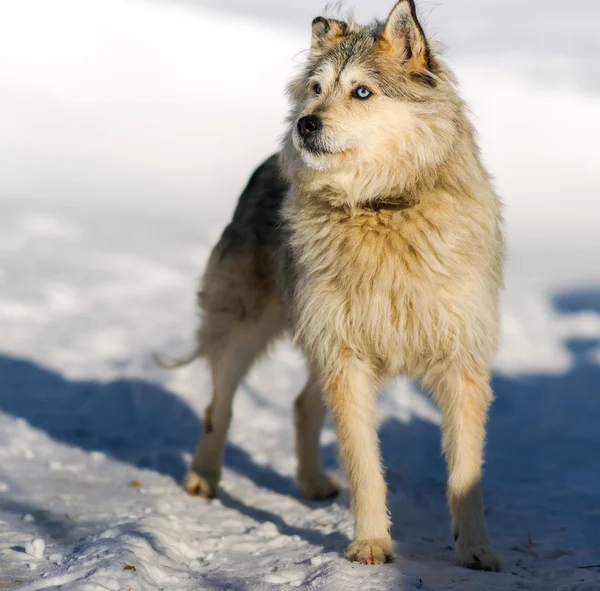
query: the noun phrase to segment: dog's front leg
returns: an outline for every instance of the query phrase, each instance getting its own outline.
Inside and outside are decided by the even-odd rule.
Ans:
[[[500,570],[500,564],[492,548],[487,532],[483,510],[481,484],[485,427],[488,407],[492,399],[488,373],[483,370],[478,372],[470,371],[448,371],[433,389],[442,413],[442,443],[448,465],[448,499],[452,516],[452,528],[460,565],[474,569],[496,571]]]
[[[378,381],[372,368],[367,364],[347,354],[341,361],[336,361],[336,367],[325,372],[324,383],[327,401],[335,424],[340,452],[349,480],[351,492],[351,509],[355,519],[355,535],[347,553],[348,558],[353,561],[368,564],[378,564],[392,560],[391,538],[389,530],[390,524],[386,503],[386,486],[382,471],[377,433],[376,414],[376,394]]]

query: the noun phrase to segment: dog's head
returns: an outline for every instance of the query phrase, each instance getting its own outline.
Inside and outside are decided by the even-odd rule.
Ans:
[[[462,112],[452,76],[432,50],[417,17],[414,0],[399,0],[384,23],[378,22],[365,27],[351,21],[318,17],[312,23],[312,44],[306,66],[302,74],[291,82],[288,89],[292,104],[289,120],[290,125],[284,141],[284,156],[293,165],[331,173],[343,169],[412,169],[438,165],[447,155],[456,136],[457,111]]]

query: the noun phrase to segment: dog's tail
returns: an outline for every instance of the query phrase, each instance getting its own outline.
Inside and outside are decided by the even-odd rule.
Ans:
[[[160,354],[156,353],[152,356],[154,361],[160,368],[171,370],[186,366],[190,364],[201,356],[200,346],[196,346],[192,351],[185,355],[175,358],[168,358]]]

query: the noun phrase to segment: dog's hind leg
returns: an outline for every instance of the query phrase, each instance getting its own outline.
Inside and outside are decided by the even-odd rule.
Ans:
[[[294,418],[296,438],[296,453],[298,462],[297,477],[298,486],[304,497],[311,500],[321,500],[335,497],[339,492],[339,485],[324,472],[321,461],[319,441],[323,420],[326,412],[321,387],[317,376],[312,372],[304,388],[295,400],[294,407]]]
[[[245,321],[234,327],[219,339],[218,346],[209,347],[206,353],[212,374],[213,392],[211,401],[206,410],[202,435],[197,451],[184,482],[184,488],[191,495],[209,498],[216,496],[220,478],[228,428],[231,420],[233,398],[240,382],[255,360],[264,350],[269,342],[280,331],[279,310],[277,304],[271,304],[265,309],[260,317],[254,321]]]
[[[488,372],[458,371],[454,372],[450,371],[445,373],[433,389],[442,413],[442,443],[448,465],[448,497],[452,518],[452,526],[459,562],[462,566],[479,570],[498,571],[500,566],[490,542],[485,523],[481,490],[482,467],[487,411],[493,397],[490,389]]]

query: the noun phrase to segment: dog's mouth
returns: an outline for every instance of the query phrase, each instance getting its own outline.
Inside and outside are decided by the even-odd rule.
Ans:
[[[298,127],[296,127],[293,132],[292,136],[294,145],[298,151],[307,153],[314,157],[332,155],[340,152],[335,143],[330,140],[324,130],[320,129],[308,134],[299,133]]]
[[[300,147],[313,155],[317,156],[324,155],[331,155],[338,154],[341,152],[335,152],[318,146],[306,145],[306,144]]]
[[[317,134],[307,137],[303,137],[298,133],[294,133],[292,137],[294,146],[305,164],[310,168],[318,170],[323,170],[338,166],[347,161],[351,153],[350,149],[330,144],[322,134]]]
[[[347,152],[349,150],[333,149],[324,143],[321,138],[315,137],[310,137],[308,138],[298,138],[297,147],[299,150],[304,151],[315,157],[324,156],[332,156],[341,155]]]
[[[320,138],[311,136],[307,138],[299,138],[298,145],[299,148],[306,151],[315,156],[327,155],[331,155],[337,153],[326,146],[324,144]]]

